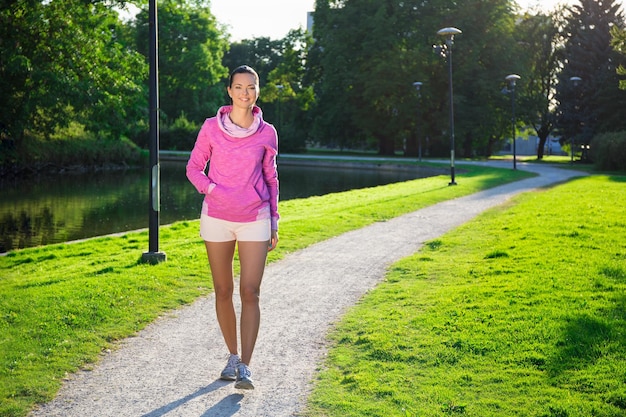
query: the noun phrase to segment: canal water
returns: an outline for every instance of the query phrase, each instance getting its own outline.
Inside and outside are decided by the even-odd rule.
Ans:
[[[16,249],[63,242],[144,228],[148,228],[149,204],[149,173],[147,169],[44,176],[32,179],[0,183],[0,253]],[[366,169],[293,165],[279,163],[280,197],[281,201],[399,182],[430,175],[414,171],[381,169],[371,166]],[[160,223],[164,225],[178,221],[198,218],[203,196],[197,193],[185,176],[185,162],[165,162],[161,161],[161,200]]]

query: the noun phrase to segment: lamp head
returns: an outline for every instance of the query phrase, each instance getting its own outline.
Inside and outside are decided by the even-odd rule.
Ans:
[[[573,76],[568,79],[572,82],[575,87],[576,87],[582,82],[582,78],[577,76]]]
[[[452,27],[445,27],[447,28],[440,29],[437,33],[438,35],[443,36],[447,39],[446,40],[445,42],[448,48],[449,48],[447,52],[450,53],[451,48],[454,42],[454,36],[462,33],[462,31],[456,28]]]
[[[450,37],[448,38],[453,38],[454,36],[462,33],[462,31],[454,27],[447,27],[440,29],[437,33],[438,35],[443,36]]]
[[[507,76],[506,75],[505,79],[510,85],[514,87],[516,85],[516,81],[522,78],[519,75],[515,74],[511,74]]]
[[[420,89],[423,84],[422,82],[414,82],[413,85],[416,89],[418,91],[420,91]]]

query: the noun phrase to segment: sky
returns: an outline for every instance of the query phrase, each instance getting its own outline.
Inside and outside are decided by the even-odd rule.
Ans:
[[[267,0],[263,1],[255,0],[210,0],[211,12],[221,24],[227,25],[227,31],[231,34],[231,41],[239,41],[243,39],[250,39],[260,37],[268,37],[274,40],[283,39],[291,29],[307,29],[307,13],[314,10],[315,0]]]
[[[263,1],[255,0],[210,0],[212,13],[220,23],[226,25],[232,41],[238,41],[260,37],[268,37],[274,40],[283,39],[290,29],[307,28],[307,12],[314,10],[315,0],[267,0]],[[564,1],[570,4],[577,0],[518,0],[518,4],[524,8],[536,6],[544,10],[550,10],[558,3]]]

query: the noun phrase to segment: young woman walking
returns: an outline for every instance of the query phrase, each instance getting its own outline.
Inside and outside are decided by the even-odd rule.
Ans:
[[[276,158],[278,150],[278,136],[274,127],[263,120],[261,109],[256,104],[259,94],[259,76],[250,66],[240,66],[231,73],[227,90],[233,105],[220,107],[216,116],[206,120],[199,133],[186,168],[187,177],[199,192],[205,195],[202,206],[200,224],[200,234],[205,243],[215,291],[217,319],[230,356],[220,378],[227,380],[235,380],[235,387],[241,389],[254,389],[249,367],[260,325],[260,310],[259,306],[260,288],[268,252],[274,249],[278,242],[278,197],[279,191]],[[241,299],[240,328],[241,357],[238,348],[237,321],[233,301],[234,284],[233,261],[236,246],[239,254],[240,268],[239,290]]]

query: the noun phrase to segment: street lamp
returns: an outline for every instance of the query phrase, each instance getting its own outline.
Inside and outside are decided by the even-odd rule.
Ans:
[[[447,58],[448,62],[449,82],[449,104],[450,108],[449,115],[449,123],[451,147],[450,153],[451,163],[451,180],[449,185],[456,185],[455,178],[455,169],[454,165],[455,155],[454,119],[452,68],[452,48],[454,36],[462,33],[462,31],[453,27],[447,27],[439,30],[436,34],[445,37],[445,45],[441,46],[435,46],[435,50],[437,51]]]
[[[283,85],[276,85],[276,87],[278,91],[278,111],[279,115],[278,130],[281,131],[282,129],[282,110],[281,106],[282,94],[284,87]]]
[[[522,78],[516,74],[511,74],[505,77],[505,79],[508,83],[508,90],[511,94],[512,112],[512,138],[513,160],[513,169],[516,170],[516,129],[515,106],[515,91],[516,81]]]
[[[419,104],[418,102],[417,123],[417,133],[416,131],[418,138],[418,159],[421,163],[422,159],[422,144],[421,137],[419,133]],[[421,86],[424,84],[421,82],[414,82],[413,85],[416,89],[418,94],[418,99],[422,97],[420,92]]]
[[[572,76],[569,80],[573,85],[576,90],[581,83],[583,78],[577,76]],[[571,153],[571,163],[573,166],[574,160],[574,134],[572,134],[570,139]],[[578,111],[577,107],[579,106],[579,103],[575,103],[576,117],[576,125],[577,127],[579,123],[578,116]],[[578,129],[575,129],[575,133],[577,133]],[[576,101],[578,101],[578,97],[576,97]]]
[[[150,174],[150,196],[149,219],[149,247],[148,251],[143,253],[141,259],[145,263],[156,264],[166,260],[166,254],[159,251],[160,193],[159,136],[159,105],[158,82],[158,31],[157,8],[157,0],[149,0],[149,108],[150,112],[149,125],[149,134],[150,138],[149,157],[151,169]]]

